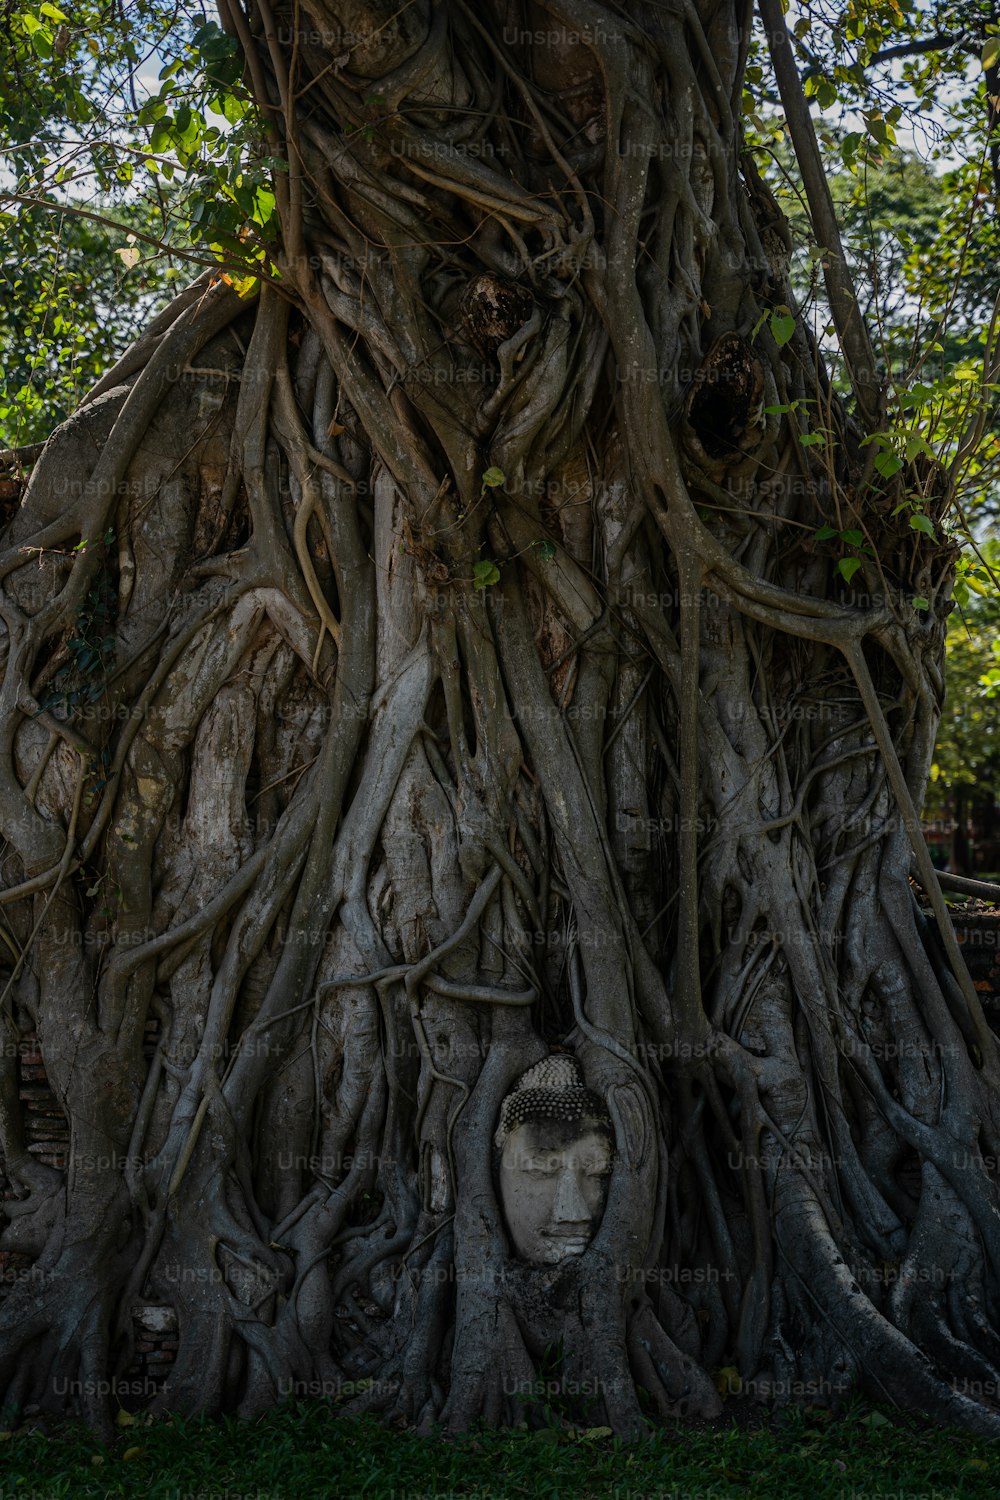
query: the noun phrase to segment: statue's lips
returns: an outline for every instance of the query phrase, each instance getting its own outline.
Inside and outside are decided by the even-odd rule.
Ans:
[[[573,1253],[583,1253],[589,1243],[590,1235],[575,1231],[548,1230],[543,1232],[543,1238],[558,1245],[564,1252]]]

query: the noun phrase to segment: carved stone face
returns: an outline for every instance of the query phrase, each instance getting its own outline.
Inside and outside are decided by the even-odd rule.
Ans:
[[[513,1247],[519,1258],[538,1264],[552,1265],[582,1254],[595,1234],[605,1207],[613,1152],[605,1129],[597,1118],[584,1117],[577,1120],[527,1119],[513,1128],[503,1144],[499,1168],[501,1204]]]

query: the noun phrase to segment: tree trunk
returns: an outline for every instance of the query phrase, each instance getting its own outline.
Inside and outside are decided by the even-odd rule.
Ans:
[[[276,274],[252,301],[207,278],[172,309],[46,446],[3,542],[0,824],[4,840],[1,1140],[10,1185],[0,1248],[19,1269],[0,1309],[0,1383],[9,1404],[76,1409],[107,1424],[143,1307],[173,1308],[179,1345],[157,1408],[254,1412],[290,1394],[328,1393],[423,1424],[521,1421],[539,1402],[633,1435],[650,1419],[719,1412],[714,1372],[731,1364],[761,1397],[832,1402],[853,1386],[980,1432],[998,1433],[998,1052],[953,941],[917,819],[935,735],[952,554],[893,514],[916,491],[933,519],[949,501],[944,474],[928,468],[882,478],[863,439],[884,420],[866,341],[829,240],[830,300],[855,390],[854,416],[835,394],[805,323],[789,334],[788,227],[741,141],[739,110],[751,12],[729,5],[384,3],[314,0],[292,10],[221,0],[272,134],[281,225]],[[549,1055],[575,1058],[615,1141],[604,1212],[582,1248],[542,1264],[516,1253],[498,1182],[503,1103]],[[64,1161],[25,1129],[24,1048],[34,1036],[69,1139]],[[823,531],[855,528],[871,549],[849,584]],[[790,122],[796,117],[788,38],[764,12]],[[824,216],[800,121],[793,133],[815,217]],[[931,918],[918,909],[908,879],[912,858],[935,897]]]

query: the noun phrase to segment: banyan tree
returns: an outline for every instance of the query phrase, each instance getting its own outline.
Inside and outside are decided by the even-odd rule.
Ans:
[[[955,552],[938,525],[954,499],[955,470],[925,456],[879,464],[894,419],[841,237],[778,0],[760,10],[819,258],[831,337],[800,315],[788,269],[794,241],[761,159],[744,148],[741,99],[754,15],[731,0],[479,0],[220,0],[221,25],[238,43],[274,171],[278,233],[252,290],[208,271],[174,301],[43,447],[2,534],[0,1143],[7,1182],[0,1247],[12,1267],[0,1312],[0,1404],[110,1418],[150,1309],[176,1330],[176,1355],[143,1402],[155,1410],[255,1412],[291,1395],[321,1394],[427,1427],[529,1421],[540,1392],[563,1413],[634,1436],[651,1420],[718,1413],[720,1368],[766,1399],[836,1400],[853,1388],[984,1434],[1000,1432],[1000,1060],[920,837],[919,811],[935,738]],[[65,1127],[65,1149],[43,1152],[26,1124],[26,1047]],[[855,567],[841,567],[842,533],[856,534]]]

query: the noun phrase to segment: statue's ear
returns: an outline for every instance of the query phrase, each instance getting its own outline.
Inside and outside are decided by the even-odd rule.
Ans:
[[[652,1140],[651,1122],[648,1103],[642,1091],[635,1084],[619,1084],[611,1087],[608,1094],[608,1105],[615,1130],[617,1148],[629,1170],[641,1172],[647,1164],[651,1150]]]

